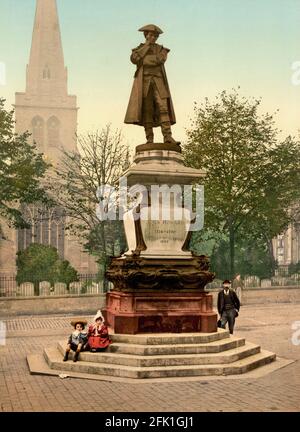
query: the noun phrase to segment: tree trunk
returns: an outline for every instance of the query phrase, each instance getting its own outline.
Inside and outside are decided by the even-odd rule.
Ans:
[[[39,283],[40,283],[39,281],[35,281],[34,284],[34,292],[35,296],[39,296]]]
[[[106,272],[108,268],[108,260],[106,256],[105,257],[103,264],[103,288],[105,293],[107,293],[109,288],[108,281],[106,277]]]
[[[271,265],[272,275],[273,277],[274,275],[276,266],[276,262],[274,257],[274,253],[272,239],[271,240],[267,238],[266,237],[266,241],[268,249],[269,257]]]
[[[234,228],[232,224],[230,224],[229,232],[230,250],[230,278],[231,280],[234,278],[235,266],[234,259],[235,261],[235,235]]]

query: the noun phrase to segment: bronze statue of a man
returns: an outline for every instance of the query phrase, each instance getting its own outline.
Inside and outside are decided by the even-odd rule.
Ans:
[[[161,126],[162,133],[164,138],[164,143],[177,143],[172,136],[171,129],[171,125],[176,123],[175,115],[171,96],[164,66],[169,50],[161,45],[156,44],[159,34],[163,33],[161,29],[154,25],[146,25],[140,29],[144,34],[146,41],[133,50],[130,58],[132,63],[137,65],[137,69],[135,73],[133,86],[125,118],[125,123],[139,125],[145,128],[147,143],[153,143],[154,138],[153,127]]]

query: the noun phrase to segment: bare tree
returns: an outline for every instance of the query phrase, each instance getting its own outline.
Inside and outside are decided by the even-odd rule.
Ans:
[[[123,143],[121,131],[111,131],[111,126],[107,125],[102,130],[77,136],[79,153],[62,151],[62,158],[58,166],[53,170],[50,178],[49,187],[56,204],[64,208],[68,217],[67,229],[80,238],[85,247],[91,254],[95,255],[102,271],[105,272],[110,256],[118,254],[124,247],[124,240],[123,227],[120,221],[114,220],[100,221],[96,214],[96,207],[99,203],[98,192],[99,188],[104,185],[112,185],[117,186],[118,179],[129,165],[130,155],[128,146]]]

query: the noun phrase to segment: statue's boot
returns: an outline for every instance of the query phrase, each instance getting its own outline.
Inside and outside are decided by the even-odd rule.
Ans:
[[[171,126],[170,122],[164,122],[161,124],[161,128],[162,134],[164,138],[164,143],[169,143],[178,144],[178,143],[172,136],[171,130]]]
[[[152,124],[145,124],[145,135],[146,133],[147,144],[150,144],[154,142],[154,137],[153,128]]]

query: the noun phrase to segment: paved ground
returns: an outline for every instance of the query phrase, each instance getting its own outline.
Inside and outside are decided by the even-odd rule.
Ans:
[[[134,384],[98,381],[71,378],[63,379],[57,377],[30,375],[26,361],[26,354],[41,353],[44,346],[51,345],[70,332],[69,317],[23,317],[6,320],[8,333],[5,346],[0,346],[0,411],[64,411],[157,412],[171,411],[182,412],[217,411],[300,411],[300,345],[292,344],[293,323],[300,320],[300,303],[297,304],[277,304],[261,306],[244,306],[238,318],[235,335],[245,337],[250,342],[259,343],[264,349],[275,352],[279,356],[295,360],[293,364],[258,379],[224,379],[209,381],[202,381],[150,383],[140,383]],[[294,334],[294,339],[300,343],[300,331],[298,337]]]

